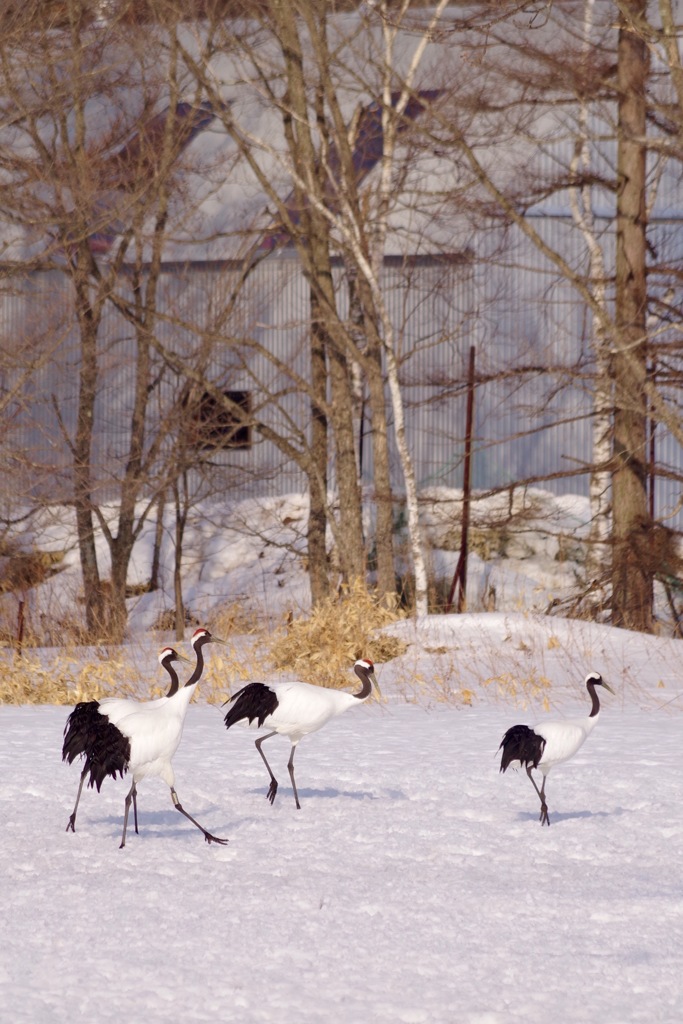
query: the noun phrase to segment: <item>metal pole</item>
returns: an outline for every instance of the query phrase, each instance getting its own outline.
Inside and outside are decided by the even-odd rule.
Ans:
[[[460,552],[450,591],[446,608],[446,613],[451,611],[456,587],[458,587],[457,612],[461,613],[465,609],[466,595],[468,547],[471,490],[471,461],[474,406],[475,363],[476,349],[472,345],[469,351],[469,360],[467,392],[464,463],[463,470],[463,502],[461,528],[461,543]]]
[[[648,419],[649,433],[649,510],[650,518],[653,522],[655,518],[655,493],[656,471],[656,441],[655,437],[656,423],[653,407],[650,402],[650,415]],[[656,359],[653,359],[648,375],[651,381],[654,382],[656,375]]]

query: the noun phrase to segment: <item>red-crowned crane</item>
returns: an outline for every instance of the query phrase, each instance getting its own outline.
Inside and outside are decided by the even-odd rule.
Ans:
[[[119,770],[117,762],[112,771],[106,766],[108,760],[107,749],[108,740],[116,747],[121,744],[118,732],[114,727],[118,711],[119,718],[140,708],[140,702],[130,698],[116,698],[106,718],[99,713],[100,701],[80,702],[71,713],[65,726],[62,759],[71,764],[79,756],[85,757],[86,763],[82,771],[74,809],[69,819],[66,830],[75,831],[75,821],[85,779],[90,772],[90,788],[96,785],[98,793],[107,774],[115,778]],[[172,697],[179,690],[179,678],[172,664],[178,660],[190,664],[189,660],[169,646],[159,653],[158,662],[168,672],[171,682],[166,696],[145,703],[152,705]],[[136,793],[133,800],[135,831],[138,832]],[[125,768],[120,772],[123,777]]]
[[[600,710],[600,702],[595,688],[601,686],[614,695],[614,691],[597,672],[590,672],[587,676],[585,682],[592,704],[589,717],[541,722],[531,727],[516,724],[506,731],[499,748],[503,750],[500,771],[505,772],[512,762],[517,761],[524,766],[541,802],[540,823],[550,825],[545,797],[546,776],[554,766],[568,760],[576,754],[597,724]],[[531,773],[535,767],[543,774],[542,786],[539,790]]]
[[[304,736],[320,729],[331,719],[364,701],[371,695],[372,685],[380,693],[372,662],[368,659],[359,659],[353,669],[363,684],[359,692],[353,693],[300,682],[262,683],[249,683],[224,703],[231,705],[224,719],[227,729],[239,721],[256,729],[264,728],[272,730],[254,742],[267,768],[271,780],[267,796],[272,805],[279,786],[261,747],[265,740],[277,734],[288,736],[292,746],[288,766],[297,810],[300,806],[294,773],[293,762],[296,746]]]
[[[75,831],[75,817],[84,780],[89,774],[89,785],[99,788],[107,775],[122,776],[130,770],[133,781],[125,800],[123,830],[120,848],[125,846],[128,817],[131,801],[134,806],[135,826],[137,831],[136,784],[146,776],[157,775],[168,784],[174,806],[202,832],[207,842],[227,843],[207,832],[181,805],[174,788],[174,774],[171,761],[180,743],[186,712],[204,668],[203,647],[210,642],[224,643],[202,627],[194,632],[191,642],[197,658],[194,671],[184,686],[179,687],[169,664],[179,657],[171,648],[161,652],[160,659],[173,678],[167,696],[143,703],[129,698],[106,698],[100,701],[82,702],[75,706],[66,723],[62,757],[70,763],[81,753],[85,758],[85,766],[82,773],[75,807],[66,828]]]

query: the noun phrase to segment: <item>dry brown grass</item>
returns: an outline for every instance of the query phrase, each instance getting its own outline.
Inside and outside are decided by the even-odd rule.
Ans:
[[[211,631],[224,640],[236,635],[251,635],[257,632],[260,627],[254,616],[242,603],[234,601],[221,607],[216,613],[211,616]]]
[[[276,670],[293,672],[302,680],[334,688],[341,688],[350,685],[349,669],[359,657],[366,657],[377,663],[387,662],[405,652],[407,646],[403,640],[377,631],[401,618],[401,613],[382,604],[375,595],[369,592],[361,580],[342,589],[341,595],[332,597],[315,608],[308,618],[293,620],[276,633],[269,645],[272,664]]]
[[[337,688],[348,687],[355,678],[349,672],[355,660],[362,656],[380,664],[403,654],[408,647],[402,639],[381,633],[381,629],[402,617],[399,611],[385,607],[360,581],[315,609],[308,618],[290,620],[274,633],[264,633],[239,605],[228,605],[211,618],[210,629],[228,643],[223,647],[211,647],[198,696],[200,700],[219,704],[246,681],[268,678],[275,672],[285,672],[315,684]],[[129,696],[146,701],[167,692],[167,678],[160,674],[158,685],[150,686],[148,676],[144,676],[133,660],[141,661],[135,648],[102,648],[101,657],[75,645],[41,656],[26,651],[22,656],[8,648],[0,654],[0,703],[73,705],[77,702],[109,696]]]
[[[501,700],[506,704],[515,706],[531,704],[536,706],[539,702],[543,711],[550,711],[550,695],[552,688],[552,683],[549,678],[533,669],[521,675],[513,672],[506,672],[481,680],[480,685],[485,688],[490,687],[493,691],[497,700]]]
[[[133,661],[140,653],[124,648],[104,652],[101,659],[89,653],[88,658],[75,646],[67,651],[57,653],[51,661],[42,661],[32,654],[21,656],[8,651],[0,657],[0,704],[50,704],[70,706],[85,700],[98,700],[104,697],[129,697],[144,701],[164,695],[168,689],[168,677],[160,671],[150,686],[149,674],[144,675]],[[263,675],[263,665],[254,658],[245,662],[240,651],[230,646],[226,648],[213,647],[207,658],[207,666],[199,688],[192,700],[221,703],[229,694],[234,685]],[[145,664],[153,673],[155,664],[145,652]],[[191,652],[185,649],[187,645],[177,644],[178,649],[191,658]],[[185,673],[180,669],[181,682]]]
[[[8,652],[0,661],[0,704],[48,704],[71,705],[83,700],[99,699],[105,696],[131,696],[139,698],[142,677],[125,653],[113,655],[100,659],[91,657],[84,661],[75,651],[59,653],[47,666],[34,655],[19,656]],[[166,691],[167,683],[145,693],[145,699],[159,696]]]
[[[198,693],[199,699],[210,704],[222,704],[234,692],[249,681],[257,681],[267,678],[272,672],[267,653],[259,637],[255,637],[253,643],[247,646],[243,643],[233,644],[229,642],[226,646],[210,647],[206,667]],[[216,628],[215,633],[219,635]]]

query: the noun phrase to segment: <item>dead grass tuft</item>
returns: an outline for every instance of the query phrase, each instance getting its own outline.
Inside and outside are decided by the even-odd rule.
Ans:
[[[511,672],[505,672],[481,681],[481,687],[494,687],[496,698],[517,706],[526,707],[528,703],[532,705],[540,701],[544,711],[550,711],[550,694],[552,687],[551,680],[533,669],[527,674],[518,674]]]
[[[252,612],[245,608],[243,604],[235,601],[222,606],[211,618],[211,630],[218,636],[225,639],[235,635],[247,635],[254,634],[260,628]]]
[[[408,645],[399,638],[376,632],[402,617],[399,612],[386,606],[373,594],[369,592],[361,580],[344,587],[340,595],[333,597],[317,606],[308,618],[294,620],[274,636],[270,648],[270,655],[275,669],[293,672],[304,681],[335,688],[343,688],[349,685],[349,667],[360,657],[366,657],[377,663],[386,662],[404,653]]]
[[[0,677],[0,703],[17,705],[36,704],[72,705],[80,701],[98,699],[107,696],[131,696],[139,698],[141,678],[138,670],[124,658],[110,655],[104,660],[89,659],[85,661],[68,653],[58,655],[47,667],[33,656],[18,657],[10,655],[5,658]],[[165,692],[165,687],[158,686],[146,694],[144,699],[150,699]]]
[[[255,642],[248,646],[241,642],[238,646],[230,643],[226,646],[211,648],[206,667],[200,686],[200,699],[210,704],[222,704],[229,696],[248,682],[266,678],[271,674],[268,656],[257,638]],[[220,635],[216,627],[216,635]]]

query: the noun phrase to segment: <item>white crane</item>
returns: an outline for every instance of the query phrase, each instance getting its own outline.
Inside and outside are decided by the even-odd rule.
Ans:
[[[136,784],[146,776],[157,775],[169,785],[174,806],[202,832],[207,842],[227,843],[207,832],[181,805],[174,788],[174,774],[171,761],[179,745],[188,706],[204,669],[203,647],[210,642],[224,643],[205,629],[200,627],[193,635],[191,643],[196,655],[195,671],[181,688],[169,664],[180,657],[169,647],[158,657],[171,676],[171,686],[166,696],[142,703],[129,698],[106,698],[100,701],[81,702],[74,708],[66,723],[62,757],[70,763],[81,753],[85,758],[85,766],[82,773],[75,807],[66,828],[75,831],[76,813],[85,777],[89,775],[89,785],[99,788],[107,775],[122,777],[129,769],[134,780],[126,797],[121,848],[125,846],[128,817],[131,801],[134,806],[135,828],[137,833]]]
[[[355,693],[317,686],[298,681],[267,684],[261,683],[249,683],[224,703],[231,705],[224,719],[227,729],[238,722],[255,728],[272,730],[254,742],[271,778],[267,797],[272,805],[279,786],[262,749],[262,743],[275,734],[288,735],[292,746],[288,766],[297,810],[300,806],[294,773],[293,762],[296,746],[304,736],[320,729],[331,719],[364,701],[370,696],[373,685],[380,694],[372,662],[368,659],[359,659],[353,667],[362,684],[361,690]]]
[[[601,686],[614,695],[614,691],[597,672],[590,672],[587,676],[585,682],[592,704],[589,716],[584,718],[548,721],[531,726],[521,725],[512,726],[504,735],[499,748],[503,750],[500,771],[505,772],[512,762],[517,761],[524,766],[541,802],[540,824],[550,824],[545,796],[546,777],[553,766],[568,760],[575,755],[597,724],[600,710],[600,702],[595,688]],[[531,773],[535,767],[544,775],[540,791]]]
[[[103,781],[109,773],[115,778],[119,770],[119,760],[115,755],[117,743],[117,731],[111,727],[115,724],[117,709],[121,717],[138,709],[141,703],[131,698],[114,698],[108,716],[104,717],[99,712],[100,701],[79,702],[70,714],[64,732],[62,759],[71,764],[79,755],[86,758],[85,766],[82,770],[74,809],[69,819],[66,830],[75,831],[75,821],[85,779],[90,772],[90,787],[96,786],[99,793]],[[171,680],[168,692],[164,697],[146,703],[150,705],[171,698],[179,689],[179,680],[172,663],[180,661],[190,664],[189,660],[169,646],[159,652],[158,661],[168,673]],[[112,766],[108,762],[106,751],[107,738],[114,743],[114,756]],[[138,833],[137,807],[135,793],[133,799],[135,830]]]

